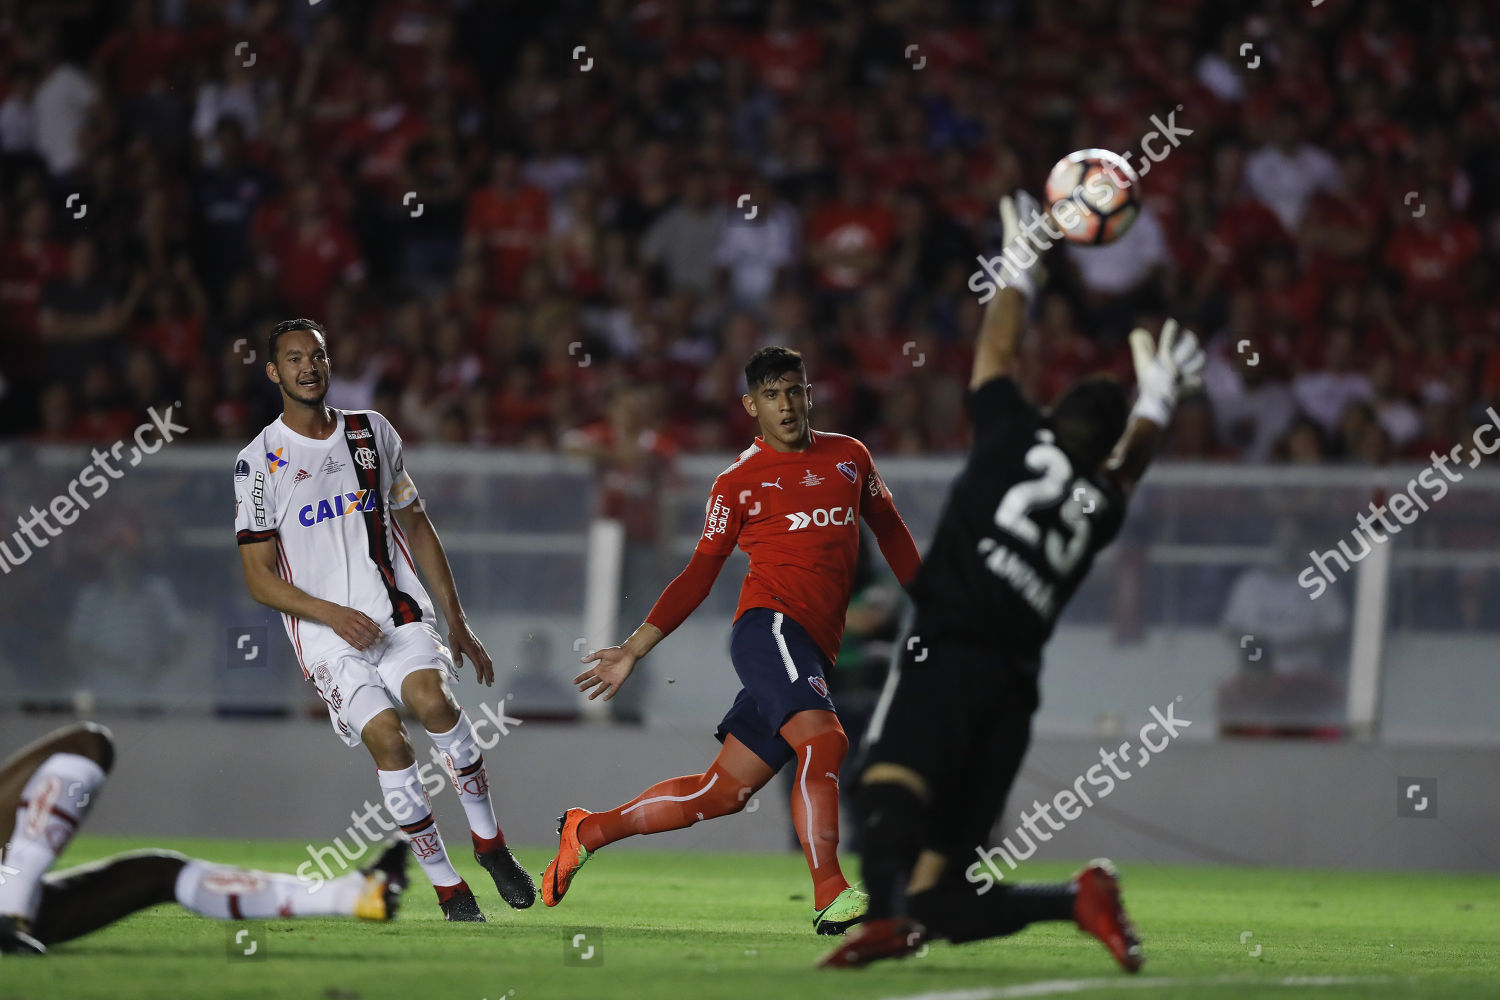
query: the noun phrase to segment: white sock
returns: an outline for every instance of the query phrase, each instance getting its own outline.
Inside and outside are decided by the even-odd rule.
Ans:
[[[77,754],[57,753],[44,760],[23,787],[10,842],[0,858],[0,913],[34,919],[39,903],[42,878],[71,840],[87,812],[95,791],[105,780],[105,772],[95,761]]]
[[[490,840],[499,837],[500,833],[490,797],[486,770],[481,752],[474,738],[470,721],[466,713],[461,712],[460,719],[453,729],[446,733],[427,733],[440,753],[465,812],[472,832],[479,838]]]
[[[412,854],[435,887],[455,885],[463,881],[450,862],[431,810],[430,801],[420,778],[417,766],[413,765],[401,771],[376,770],[386,808],[410,839]]]
[[[355,904],[365,884],[365,876],[355,871],[327,881],[309,882],[292,875],[243,869],[191,859],[178,875],[175,886],[176,899],[184,907],[202,916],[218,919],[249,920],[312,916],[353,916]]]

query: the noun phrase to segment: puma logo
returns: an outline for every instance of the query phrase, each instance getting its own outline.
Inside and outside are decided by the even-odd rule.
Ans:
[[[778,489],[782,489],[779,475],[775,482],[762,482],[761,487],[773,487]]]

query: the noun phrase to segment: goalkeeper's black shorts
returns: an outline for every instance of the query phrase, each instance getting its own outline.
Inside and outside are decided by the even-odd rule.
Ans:
[[[911,769],[924,778],[931,797],[925,825],[926,846],[965,866],[973,860],[976,847],[986,845],[1029,747],[1032,717],[1039,705],[1036,661],[997,654],[989,645],[923,636],[919,627],[894,665],[866,737],[866,766],[887,762]]]

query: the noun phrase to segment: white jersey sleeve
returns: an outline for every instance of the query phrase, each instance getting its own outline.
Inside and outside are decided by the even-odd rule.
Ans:
[[[237,457],[234,473],[234,486],[236,497],[236,535],[240,545],[267,540],[276,536],[280,526],[280,518],[273,492],[269,487],[265,463],[257,453],[264,438],[258,438]]]
[[[416,487],[405,467],[403,442],[398,432],[384,416],[374,411],[366,411],[371,419],[371,423],[380,439],[381,449],[387,460],[382,466],[382,486],[389,509],[400,510],[415,502],[419,497]]]

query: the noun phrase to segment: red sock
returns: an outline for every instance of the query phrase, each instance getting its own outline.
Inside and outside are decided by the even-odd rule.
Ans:
[[[831,903],[848,886],[837,857],[839,838],[839,792],[837,775],[848,748],[848,741],[841,727],[823,731],[794,745],[797,754],[794,789],[791,798],[792,817],[814,884],[815,908],[820,910]]]
[[[492,838],[484,838],[471,831],[471,836],[476,853],[484,854],[497,849],[506,847],[506,841],[502,831],[497,828],[497,835]]]
[[[442,886],[434,886],[435,891],[439,899],[440,903],[447,903],[451,898],[460,893],[466,893],[470,891],[466,883],[462,880],[454,885]]]
[[[707,773],[671,778],[651,786],[633,800],[611,810],[590,815],[580,823],[578,833],[583,846],[590,851],[630,836],[685,828],[699,821],[737,812],[743,808],[751,790],[715,764]]]

